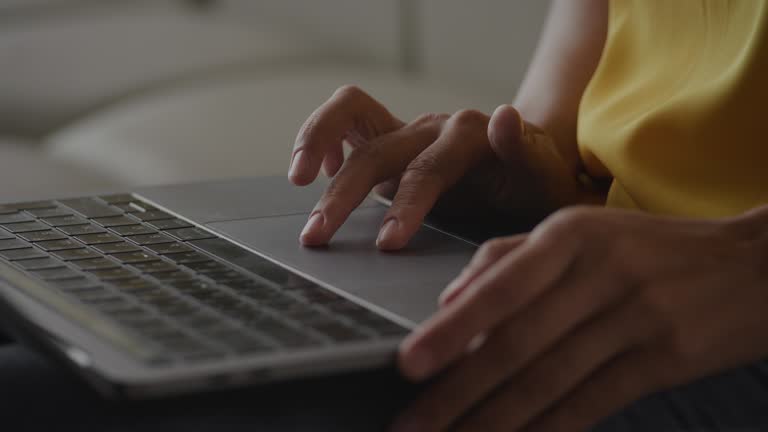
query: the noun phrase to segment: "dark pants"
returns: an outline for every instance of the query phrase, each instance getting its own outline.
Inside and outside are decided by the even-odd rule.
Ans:
[[[246,390],[136,403],[107,402],[99,398],[63,368],[16,344],[0,344],[0,414],[4,425],[19,424],[7,431],[50,430],[104,431],[299,431],[381,431],[400,407],[413,395],[415,389],[405,384],[391,371],[359,374],[264,386]],[[768,431],[768,362],[755,365],[715,376],[676,390],[654,395],[634,404],[596,428],[598,432],[695,431]]]

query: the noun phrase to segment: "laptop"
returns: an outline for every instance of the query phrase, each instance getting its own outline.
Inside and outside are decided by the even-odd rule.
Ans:
[[[284,177],[265,177],[145,188],[126,193],[70,197],[31,202],[0,204],[0,319],[4,328],[18,339],[62,361],[107,397],[139,399],[229,388],[265,382],[394,366],[399,341],[436,310],[438,294],[469,260],[477,245],[424,224],[406,249],[397,253],[379,252],[374,242],[387,205],[369,197],[350,217],[326,248],[308,248],[300,245],[297,238],[324,186],[292,187]]]

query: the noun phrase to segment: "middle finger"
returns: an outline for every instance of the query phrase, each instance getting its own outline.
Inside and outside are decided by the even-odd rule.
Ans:
[[[436,121],[431,123],[415,122],[373,140],[366,145],[354,149],[331,182],[310,215],[307,223],[299,238],[302,244],[312,246],[327,244],[338,229],[346,220],[350,214],[366,197],[375,185],[400,173],[413,159],[438,137],[443,123]]]

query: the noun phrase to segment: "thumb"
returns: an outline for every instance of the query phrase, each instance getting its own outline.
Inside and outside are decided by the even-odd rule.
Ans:
[[[527,132],[525,124],[520,114],[515,108],[510,105],[501,105],[495,110],[490,119],[487,132],[489,141],[492,149],[501,160],[507,163],[520,163],[521,152],[531,145],[531,138]]]

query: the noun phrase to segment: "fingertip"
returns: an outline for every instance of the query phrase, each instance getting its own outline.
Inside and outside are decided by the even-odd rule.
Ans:
[[[432,359],[430,353],[425,349],[419,345],[417,340],[411,335],[404,340],[401,345],[398,354],[398,365],[403,375],[409,380],[413,382],[419,382],[424,380],[429,377],[432,366]]]
[[[488,125],[488,137],[492,145],[497,146],[500,144],[507,143],[518,140],[523,135],[525,126],[520,113],[511,105],[504,104],[497,107],[492,115]]]
[[[378,237],[377,235],[376,245],[379,249],[387,251],[400,249],[404,246],[401,237],[399,221],[395,218],[390,218],[385,221],[381,228]]]
[[[293,155],[288,174],[289,180],[294,184],[298,186],[304,186],[313,182],[317,173],[317,169],[313,169],[312,163],[312,159],[308,153],[303,149],[299,149]]]
[[[319,246],[327,244],[328,239],[323,230],[325,222],[325,219],[322,213],[318,212],[313,212],[310,216],[299,237],[300,243],[306,246]]]

